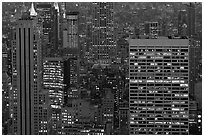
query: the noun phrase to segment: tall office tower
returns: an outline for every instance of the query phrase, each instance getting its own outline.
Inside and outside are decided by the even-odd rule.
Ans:
[[[110,89],[106,89],[105,97],[102,100],[102,119],[103,123],[105,126],[105,133],[106,135],[110,135],[113,134],[114,122],[114,95],[111,91]]]
[[[186,39],[131,39],[129,42],[130,46],[129,75],[130,79],[129,88],[129,103],[130,115],[129,124],[130,134],[178,134],[185,135],[189,133],[188,120],[189,122],[189,41]]]
[[[201,77],[202,69],[201,71],[202,66],[201,68],[202,53],[200,41],[195,40],[191,39],[190,43],[189,52],[189,81],[190,81],[189,86],[189,95],[191,100],[197,99],[196,98],[196,93],[195,88],[196,82],[197,84],[200,80],[201,82]]]
[[[120,132],[118,132],[122,135],[128,135],[129,133],[129,122],[128,124],[129,116],[129,102],[127,101],[122,101],[120,102],[119,111],[119,126]]]
[[[60,39],[60,35],[59,28],[60,30],[59,23],[60,15],[59,10],[58,3],[54,3],[54,6],[52,6],[51,11],[51,48],[50,57],[54,57],[59,56],[59,55],[58,51],[60,46],[59,47]]]
[[[200,41],[192,39],[191,40],[191,41],[189,49],[189,100],[191,104],[191,105],[188,106],[196,106],[196,109],[193,108],[195,107],[190,107],[189,110],[189,126],[190,128],[189,133],[190,135],[195,134],[202,134],[201,131],[202,133],[201,129],[202,129],[199,125],[197,117],[199,113],[202,113],[202,91],[202,79],[201,75],[202,71],[201,67],[202,65],[202,53]]]
[[[64,101],[64,78],[64,74],[63,59],[59,57],[48,57],[50,58],[45,58],[43,64],[43,84],[44,90],[46,90],[48,91],[49,103],[50,107],[48,108],[49,110],[50,115],[49,126],[50,124],[49,134],[58,134],[60,127],[59,122],[60,124],[61,118],[61,109],[63,105]]]
[[[12,88],[11,85],[11,79],[8,74],[7,71],[8,73],[8,57],[7,48],[7,44],[3,43],[2,46],[2,134],[5,135],[10,134],[9,129],[11,121],[10,116],[11,112],[10,114],[10,100],[11,96],[10,96]]]
[[[38,120],[39,114],[38,101],[39,103],[38,97],[41,87],[41,44],[42,24],[39,23],[36,16],[37,14],[34,9],[33,4],[30,10],[30,15],[25,13],[20,20],[17,21],[14,37],[13,44],[13,55],[12,53],[13,61],[12,59],[13,65],[12,85],[13,87],[13,98],[14,102],[12,108],[13,106],[13,134],[38,134],[39,129]]]
[[[122,63],[129,61],[128,60],[129,49],[129,45],[128,41],[123,38],[120,38],[117,42],[117,57],[121,62]]]
[[[199,113],[198,108],[198,103],[197,105],[196,101],[189,101],[189,135],[197,135],[201,133],[199,133],[199,129],[198,126],[199,128],[198,119],[198,111]]]
[[[187,15],[187,11],[185,10],[180,10],[178,16],[178,35],[180,36],[184,36],[185,35],[183,31],[184,31],[185,28],[186,30],[185,25],[187,28],[188,24],[187,26],[188,22],[187,18],[188,20]],[[186,34],[187,36],[187,33]]]
[[[64,89],[63,80],[64,76],[63,63],[63,59],[58,57],[59,58],[55,57],[51,58],[45,58],[43,64],[43,85],[44,89],[48,90],[49,94],[50,102],[51,107],[54,108],[61,108],[61,107],[63,104],[63,87]]]
[[[79,78],[79,60],[80,62],[79,55],[79,36],[78,29],[79,21],[78,23],[79,17],[79,13],[77,12],[69,12],[66,14],[66,18],[64,19],[63,38],[63,49],[64,65],[66,72],[65,70],[64,76],[65,74],[64,81],[65,87],[64,91],[65,99],[65,104],[66,106],[68,102],[68,98],[77,98],[79,94],[79,86],[78,82]]]
[[[39,16],[39,22],[42,22],[43,24],[43,44],[42,48],[43,54],[44,57],[48,57],[49,56],[50,48],[49,48],[51,44],[51,25],[52,27],[51,20],[52,20],[51,17],[51,11],[52,5],[48,3],[38,3],[36,7],[36,10]]]
[[[50,3],[38,3],[37,6],[36,10],[39,15],[39,21],[43,23],[43,56],[46,57],[51,57],[56,56],[58,55],[59,43],[60,39],[59,22],[59,15],[60,17],[59,11],[59,7],[57,3],[53,3],[55,4],[53,5]]]
[[[65,105],[69,104],[68,101],[68,100],[75,99],[79,97],[79,83],[78,85],[79,79],[79,60],[75,57],[70,57],[64,60],[64,71],[65,69],[64,74],[64,103]]]
[[[191,3],[193,2],[189,3],[189,5],[187,5],[188,15],[188,25],[187,23],[188,27],[188,36],[190,37],[194,36],[196,32],[194,31],[196,31],[195,28],[196,21],[195,8],[195,3]]]
[[[88,63],[93,63],[93,60],[94,58],[92,54],[91,55],[92,51],[91,53],[92,49],[92,24],[90,16],[88,19],[87,17],[86,28],[86,35],[85,39],[86,38],[84,55],[84,60],[85,64]]]
[[[66,18],[63,31],[63,49],[67,49],[66,53],[64,54],[76,54],[80,51],[77,50],[79,50],[79,46],[78,42],[79,38],[78,28],[79,22],[78,23],[79,17],[79,13],[77,12],[68,12],[66,16]]]
[[[113,11],[114,3],[106,2],[100,2],[96,3],[92,3],[92,25],[93,23],[92,32],[92,43],[93,49],[92,54],[94,54],[95,63],[104,64],[109,64],[115,59],[116,55],[116,44],[114,34],[114,22]]]
[[[51,123],[49,123],[50,119],[50,107],[49,94],[48,90],[44,90],[44,89],[40,92],[39,97],[39,112],[40,110],[39,115],[39,133],[37,134],[42,135],[48,135],[50,130],[49,124]]]
[[[11,80],[9,76],[8,76],[6,72],[3,72],[2,75],[2,134],[5,135],[10,134],[11,118],[11,114],[12,114],[10,110],[10,106],[11,94],[10,96],[12,88],[11,85]]]

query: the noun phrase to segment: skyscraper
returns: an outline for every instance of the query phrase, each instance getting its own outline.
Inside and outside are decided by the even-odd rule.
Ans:
[[[189,3],[190,4],[186,6],[189,6],[187,7],[188,11],[188,25],[187,23],[188,27],[188,36],[190,37],[194,36],[196,32],[194,31],[196,31],[195,28],[196,22],[195,7],[195,3],[191,3],[193,2]]]
[[[105,89],[106,91],[105,96],[102,100],[102,117],[103,123],[105,126],[106,127],[105,132],[106,135],[110,135],[113,134],[114,120],[114,95],[111,91],[110,89]]]
[[[67,105],[68,101],[68,100],[72,99],[76,98],[75,99],[79,97],[79,83],[78,85],[79,79],[79,60],[75,57],[70,57],[64,60],[64,70],[67,70],[65,71],[64,72],[64,87],[65,85],[64,90],[64,104]]]
[[[63,48],[67,48],[73,51],[74,50],[78,50],[79,47],[78,42],[78,35],[79,37],[78,30],[78,20],[79,16],[77,15],[80,13],[76,12],[68,12],[66,16],[66,21],[64,26],[63,35]]]
[[[64,88],[65,102],[66,106],[68,102],[68,98],[77,98],[79,94],[78,95],[79,89],[78,79],[79,81],[79,60],[80,62],[79,55],[79,49],[80,51],[79,44],[79,35],[78,31],[79,21],[79,12],[67,12],[66,17],[66,19],[64,19],[63,36],[63,46],[62,50],[64,59],[64,69],[66,70],[64,73],[65,77],[64,78],[65,90]]]
[[[116,56],[116,44],[114,36],[114,25],[113,8],[114,4],[110,2],[99,2],[97,3],[92,3],[92,22],[93,26],[92,31],[92,43],[93,49],[92,54],[94,54],[94,57],[95,63],[106,64],[110,64],[112,61]]]
[[[44,57],[48,57],[49,56],[49,52],[50,52],[48,48],[51,43],[51,25],[52,27],[51,20],[52,20],[51,17],[51,11],[52,5],[48,3],[38,3],[36,7],[36,10],[39,16],[38,20],[43,23],[43,37],[42,41],[43,43],[42,50],[44,54],[43,55]]]
[[[55,4],[53,5],[50,3],[38,3],[37,6],[36,10],[39,15],[38,21],[43,23],[43,49],[42,49],[44,54],[42,55],[45,57],[50,57],[57,56],[58,52],[57,52],[59,48],[60,39],[60,35],[59,28],[60,30],[59,23],[59,16],[60,16],[59,12],[59,8],[57,3],[53,3]]]
[[[48,58],[44,58],[43,67],[43,90],[47,90],[48,94],[49,104],[48,110],[50,115],[49,121],[47,121],[50,126],[49,129],[49,134],[55,134],[60,133],[60,128],[59,123],[61,123],[61,119],[60,118],[61,114],[61,110],[64,103],[64,74],[63,59],[59,57],[50,57]]]
[[[186,10],[180,10],[178,16],[178,34],[179,36],[183,36],[184,35],[183,32],[184,29],[186,29],[183,27],[188,26],[187,23],[188,25],[187,14]]]
[[[129,73],[130,80],[129,93],[129,101],[130,117],[129,122],[130,134],[179,134],[184,135],[188,134],[189,130],[188,124],[189,112],[189,45],[189,41],[186,39],[133,39],[129,41],[130,46]]]
[[[26,14],[19,20],[18,20],[14,36],[13,45],[13,76],[12,74],[13,98],[14,102],[12,108],[13,106],[13,134],[38,134],[38,129],[40,128],[38,125],[38,110],[39,112],[38,103],[38,97],[41,87],[41,39],[40,39],[42,32],[42,26],[38,22],[35,16],[37,15],[32,4],[32,7],[30,11],[30,15]]]
[[[43,83],[44,89],[48,90],[50,102],[51,108],[62,108],[60,107],[64,104],[63,99],[64,94],[63,93],[64,87],[63,80],[64,76],[63,59],[59,57],[51,57],[49,58],[45,58],[43,64]]]
[[[51,50],[50,57],[54,57],[59,56],[59,52],[58,52],[60,47],[59,42],[60,44],[60,31],[59,33],[60,26],[59,21],[60,17],[59,6],[58,8],[58,3],[55,2],[51,9]]]

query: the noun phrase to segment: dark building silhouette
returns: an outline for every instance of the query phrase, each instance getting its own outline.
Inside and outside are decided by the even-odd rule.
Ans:
[[[40,71],[41,73],[41,41],[40,36],[41,38],[42,25],[38,21],[36,17],[37,13],[35,12],[33,4],[30,10],[30,14],[24,14],[21,19],[17,21],[17,25],[15,31],[13,43],[13,67],[12,83],[13,89],[13,102],[12,107],[13,111],[12,115],[13,119],[12,118],[13,126],[12,124],[13,134],[27,135],[32,134],[38,134],[39,128],[40,128],[39,123],[39,111],[38,100],[40,88],[41,76]]]
[[[75,57],[70,57],[66,59],[65,58],[63,65],[64,63],[64,104],[65,106],[68,105],[68,100],[76,98],[80,97],[79,96],[79,83],[78,85],[79,79],[79,60]]]
[[[188,27],[188,35],[189,37],[193,37],[196,33],[195,27],[196,23],[195,12],[195,3],[189,3],[189,5],[187,5],[188,15],[188,25],[187,23]]]
[[[52,31],[51,36],[51,44],[53,48],[52,49],[51,56],[59,56],[59,49],[61,45],[60,44],[61,41],[60,38],[61,40],[60,35],[60,14],[59,10],[58,3],[55,2],[52,8],[51,13],[52,20],[51,25],[52,26],[51,29],[52,27],[51,31],[52,29],[51,33]]]

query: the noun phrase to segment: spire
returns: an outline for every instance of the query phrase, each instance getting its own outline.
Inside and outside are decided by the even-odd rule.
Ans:
[[[59,7],[57,2],[54,2],[54,6],[57,11],[58,13],[59,11]]]
[[[35,11],[33,2],[32,1],[31,7],[29,11],[30,11],[30,15],[33,16],[37,16],[37,12]]]

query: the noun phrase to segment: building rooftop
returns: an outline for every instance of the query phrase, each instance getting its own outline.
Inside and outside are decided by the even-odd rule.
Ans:
[[[43,59],[46,61],[63,61],[63,58],[61,57],[47,57]]]
[[[185,46],[189,45],[189,40],[187,39],[169,39],[162,38],[160,39],[129,39],[128,41],[130,46],[148,46],[146,45],[153,46]]]

